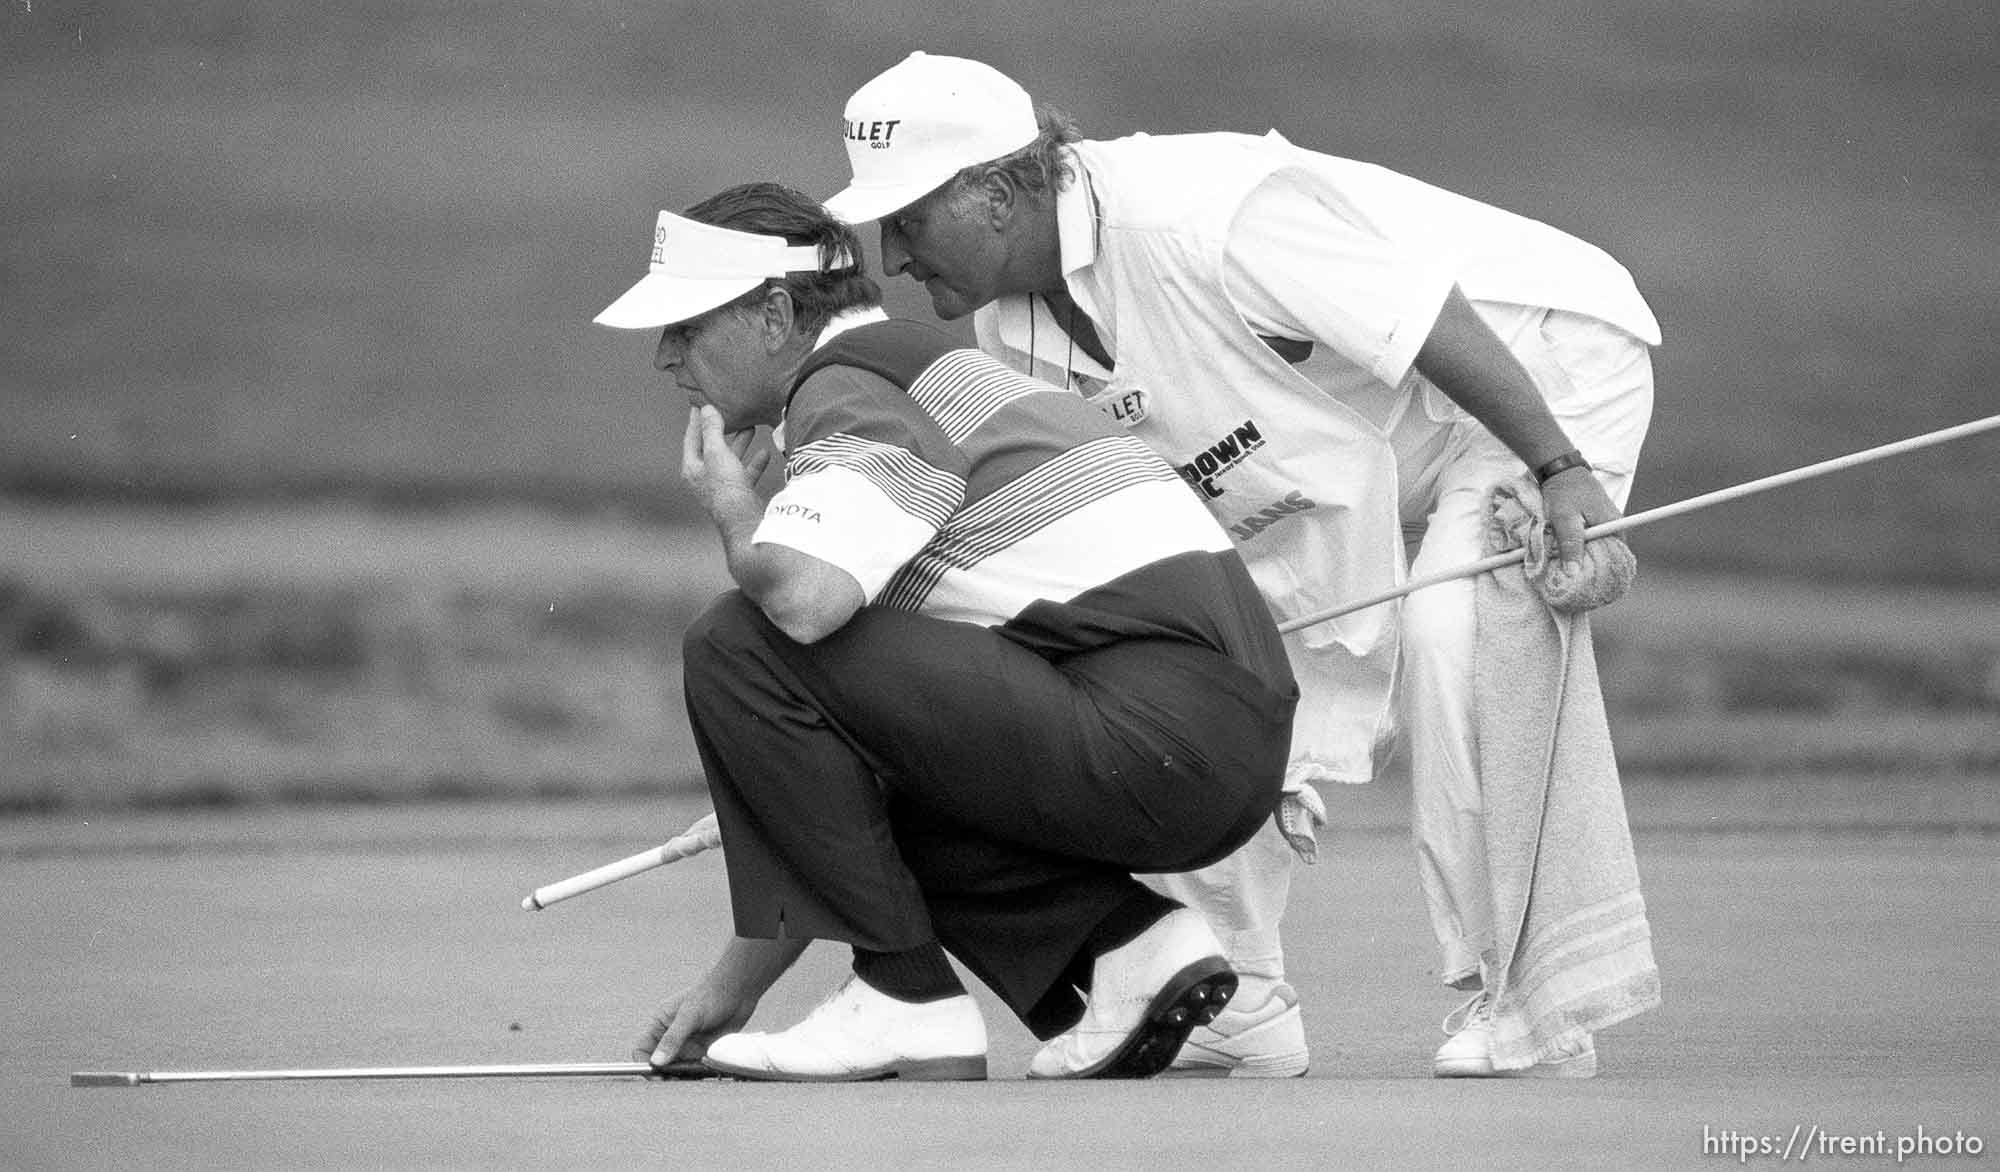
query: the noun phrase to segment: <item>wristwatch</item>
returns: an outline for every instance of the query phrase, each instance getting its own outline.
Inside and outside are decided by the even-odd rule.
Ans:
[[[1533,469],[1534,479],[1538,485],[1543,484],[1556,475],[1573,468],[1580,468],[1588,470],[1592,467],[1578,450],[1572,449]]]

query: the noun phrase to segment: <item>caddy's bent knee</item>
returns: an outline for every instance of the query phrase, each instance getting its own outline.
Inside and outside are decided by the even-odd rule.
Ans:
[[[1448,679],[1461,676],[1470,688],[1473,643],[1476,631],[1474,588],[1470,581],[1445,582],[1417,591],[1405,601],[1402,616],[1403,655],[1412,671],[1424,676]]]

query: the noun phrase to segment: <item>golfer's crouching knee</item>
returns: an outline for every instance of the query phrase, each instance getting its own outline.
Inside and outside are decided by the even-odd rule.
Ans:
[[[683,637],[682,649],[684,670],[690,680],[729,671],[728,665],[741,662],[741,651],[764,645],[776,629],[754,604],[738,589],[720,594],[689,626]]]

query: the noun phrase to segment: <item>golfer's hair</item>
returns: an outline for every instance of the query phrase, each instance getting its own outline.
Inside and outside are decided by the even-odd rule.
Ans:
[[[684,213],[689,219],[735,230],[780,237],[793,245],[817,246],[823,273],[794,273],[767,279],[763,284],[728,303],[731,308],[760,302],[768,288],[782,288],[794,305],[795,327],[799,333],[816,334],[833,316],[847,309],[880,305],[881,287],[866,274],[865,257],[859,235],[849,226],[834,218],[813,198],[774,182],[756,182],[733,186],[694,205]]]
[[[1044,103],[1037,103],[1035,113],[1039,130],[1035,139],[1028,145],[1000,158],[963,169],[957,177],[961,187],[974,183],[993,172],[1007,174],[1017,186],[1037,196],[1046,196],[1060,190],[1075,179],[1075,171],[1064,150],[1082,137],[1075,120],[1064,111]]]

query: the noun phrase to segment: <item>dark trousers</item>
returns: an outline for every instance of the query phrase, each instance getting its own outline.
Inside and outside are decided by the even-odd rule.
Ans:
[[[899,951],[938,940],[1034,1028],[1073,1017],[1078,996],[1067,978],[1091,929],[1130,900],[1154,898],[1130,873],[1190,870],[1216,861],[1246,841],[1275,810],[1288,752],[1293,695],[1281,695],[1224,655],[1181,640],[1132,640],[1051,662],[983,627],[870,607],[818,644],[802,645],[786,636],[740,593],[730,592],[692,625],[685,642],[685,688],[691,721],[722,830],[736,932],[743,937],[831,939],[878,951]]]

